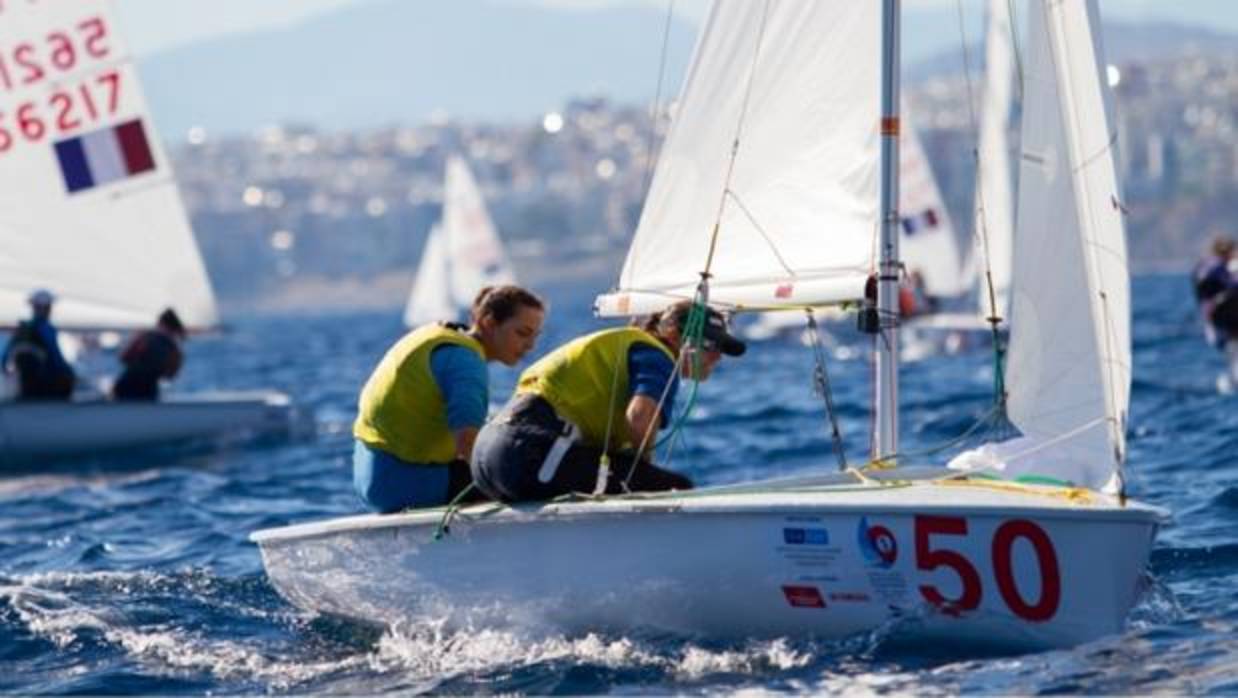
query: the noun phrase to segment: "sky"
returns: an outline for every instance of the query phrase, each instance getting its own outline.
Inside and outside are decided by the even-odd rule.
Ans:
[[[116,0],[121,13],[127,41],[136,56],[146,56],[167,49],[219,36],[274,28],[345,7],[373,0]],[[1166,19],[1188,24],[1208,26],[1223,31],[1238,32],[1238,3],[1233,0],[1101,0],[1101,11],[1104,16],[1132,21],[1144,19]],[[577,8],[590,6],[643,5],[665,11],[668,0],[499,0],[505,2]],[[707,13],[708,0],[672,0],[675,13],[698,25]],[[960,1],[970,12],[982,6],[981,0],[904,0],[905,8],[955,8]],[[453,0],[409,0],[421,2],[449,2]]]

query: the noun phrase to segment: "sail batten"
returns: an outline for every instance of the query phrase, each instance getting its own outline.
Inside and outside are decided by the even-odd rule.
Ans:
[[[0,94],[0,113],[23,115],[23,126],[0,155],[0,324],[10,324],[27,315],[26,297],[35,288],[46,288],[56,295],[55,321],[65,329],[120,329],[148,326],[165,306],[174,308],[188,327],[206,330],[219,324],[214,296],[168,160],[149,114],[134,67],[116,26],[112,4],[103,0],[84,0],[72,3],[15,3],[5,6],[3,20],[10,45],[26,40],[37,48],[50,41],[73,43],[73,52],[59,51],[57,61],[31,72]]]

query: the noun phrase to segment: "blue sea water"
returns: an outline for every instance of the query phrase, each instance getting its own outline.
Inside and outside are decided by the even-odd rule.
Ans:
[[[235,319],[228,335],[194,340],[179,389],[270,387],[287,391],[313,419],[312,437],[227,447],[88,458],[0,476],[0,692],[9,693],[552,693],[706,693],[746,690],[761,693],[1238,693],[1238,396],[1217,393],[1222,358],[1204,343],[1183,278],[1145,276],[1135,281],[1135,373],[1130,430],[1129,481],[1133,496],[1173,511],[1173,522],[1161,531],[1151,560],[1152,590],[1133,612],[1126,632],[1071,649],[1008,657],[942,647],[908,647],[879,634],[830,643],[798,638],[730,643],[659,634],[565,636],[531,631],[453,630],[431,623],[383,633],[305,614],[282,600],[265,579],[257,549],[246,539],[251,530],[360,512],[350,481],[350,430],[357,390],[378,357],[401,332],[397,311],[348,315],[278,315]],[[820,400],[812,391],[810,351],[793,343],[761,343],[740,360],[727,360],[703,388],[674,465],[704,484],[824,471],[835,467]],[[946,442],[966,430],[991,404],[992,372],[986,350],[907,363],[902,371],[903,439],[911,451]],[[835,402],[851,459],[863,457],[869,428],[869,364],[857,358],[829,362]],[[557,293],[541,351],[600,324],[588,317],[589,290]],[[516,371],[494,368],[495,399],[510,391]]]

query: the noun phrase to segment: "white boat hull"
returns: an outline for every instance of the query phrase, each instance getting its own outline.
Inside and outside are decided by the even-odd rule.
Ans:
[[[775,636],[841,638],[904,622],[899,633],[1025,648],[1068,646],[1121,630],[1137,595],[1161,513],[1142,504],[1072,503],[1059,497],[975,486],[920,483],[900,486],[825,488],[608,500],[495,511],[477,506],[454,519],[447,536],[434,540],[443,512],[361,516],[254,533],[272,583],[293,604],[312,611],[377,624],[448,618],[464,624],[547,623],[567,631],[646,628],[714,637]]]
[[[155,402],[119,402],[100,399],[65,402],[0,402],[0,461],[6,462],[94,453],[102,451],[149,446],[187,440],[239,437],[288,431],[291,426],[292,408],[286,394],[270,391],[235,393],[209,393],[175,396]]]

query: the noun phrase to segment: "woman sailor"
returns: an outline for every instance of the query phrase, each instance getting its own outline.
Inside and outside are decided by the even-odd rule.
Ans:
[[[471,482],[468,463],[478,431],[485,420],[489,401],[486,362],[497,361],[512,367],[533,348],[544,321],[544,304],[535,294],[514,285],[483,288],[472,304],[470,327],[447,323],[427,324],[405,335],[384,356],[361,391],[358,416],[354,424],[354,488],[370,508],[386,513],[413,507],[431,507],[449,503],[468,489]],[[473,501],[483,498],[473,489],[462,500]]]
[[[707,379],[723,353],[739,357],[747,347],[728,333],[724,316],[706,308],[700,355],[685,342],[685,327],[694,303],[684,300],[649,318],[642,327],[613,328],[578,338],[546,355],[521,375],[515,395],[501,413],[481,430],[473,452],[472,471],[476,485],[490,497],[504,502],[539,501],[570,493],[653,491],[692,488],[689,478],[647,462],[657,430],[667,425],[677,386],[676,366],[681,375],[701,381]]]

